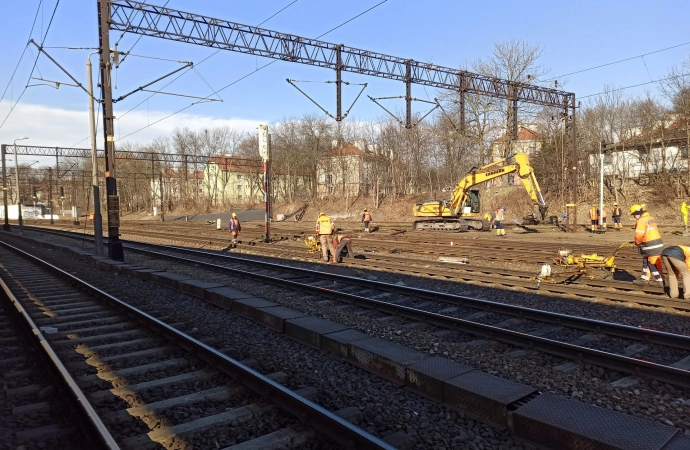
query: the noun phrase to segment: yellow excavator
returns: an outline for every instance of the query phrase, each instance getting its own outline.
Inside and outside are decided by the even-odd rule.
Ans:
[[[496,161],[482,167],[473,169],[463,178],[458,182],[450,200],[426,200],[414,205],[413,210],[413,216],[428,219],[414,221],[413,228],[417,230],[443,231],[456,232],[474,230],[487,231],[491,223],[482,217],[479,190],[470,188],[482,183],[508,174],[515,173],[521,178],[524,186],[531,198],[538,207],[542,221],[546,215],[547,207],[526,153],[517,153],[513,156]]]

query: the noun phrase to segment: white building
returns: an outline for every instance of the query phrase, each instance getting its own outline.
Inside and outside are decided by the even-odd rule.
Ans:
[[[607,145],[603,150],[603,160],[604,176],[624,178],[638,178],[643,175],[669,173],[686,172],[688,167],[688,150],[687,133],[682,122],[675,122],[669,125],[642,132],[634,137],[618,143]],[[589,162],[591,167],[599,167],[600,157],[599,150],[590,153]]]
[[[317,194],[320,199],[329,196],[341,196],[345,198],[351,198],[361,195],[368,196],[371,192],[386,193],[388,186],[388,182],[391,160],[388,155],[383,154],[375,145],[367,145],[362,141],[348,142],[339,147],[334,140],[332,149],[322,154],[317,161]]]

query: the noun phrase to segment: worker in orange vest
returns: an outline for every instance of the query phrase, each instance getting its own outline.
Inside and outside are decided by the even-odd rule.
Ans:
[[[661,237],[655,219],[645,209],[644,205],[638,204],[633,204],[630,209],[630,213],[636,220],[634,241],[638,248],[643,258],[643,273],[640,280],[646,282],[650,280],[649,272],[654,276],[654,281],[659,284],[663,285],[663,268],[661,259],[661,255],[663,248],[663,242]]]
[[[593,204],[590,210],[591,232],[593,233],[597,231],[598,229],[598,222],[597,205]]]
[[[365,233],[369,233],[369,224],[372,220],[372,217],[370,212],[367,211],[369,210],[365,208],[363,212],[362,218],[361,220],[364,224],[364,231]]]
[[[607,227],[606,221],[607,215],[605,207],[605,205],[602,205],[601,210],[598,207],[597,212],[597,223],[598,225],[600,221],[601,223],[601,228],[602,229],[598,230],[603,232],[606,231]]]

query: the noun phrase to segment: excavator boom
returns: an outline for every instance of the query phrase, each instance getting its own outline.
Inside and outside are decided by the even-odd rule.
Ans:
[[[414,222],[414,228],[423,230],[448,231],[487,230],[489,226],[488,222],[480,217],[481,209],[478,190],[471,188],[480,184],[511,173],[517,173],[530,197],[539,208],[542,220],[544,219],[547,209],[542,193],[527,154],[523,153],[516,153],[513,157],[501,159],[485,166],[473,169],[457,183],[455,190],[449,200],[428,200],[415,204],[413,210],[414,216],[428,218]],[[513,160],[508,164],[508,160]]]

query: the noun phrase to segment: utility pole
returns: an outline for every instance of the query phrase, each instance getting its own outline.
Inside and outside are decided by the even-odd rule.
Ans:
[[[603,198],[604,176],[604,154],[603,149],[605,144],[602,140],[599,147],[600,171],[599,196],[599,224],[598,222],[600,232],[604,230],[603,227],[604,214],[603,205]]]
[[[48,168],[49,176],[49,195],[50,217],[50,221],[51,225],[54,224],[53,213],[53,207],[52,186],[52,168],[50,167]]]
[[[6,145],[2,144],[0,148],[0,152],[2,153],[2,181],[3,185],[2,187],[3,191],[4,211],[4,218],[3,231],[11,231],[11,228],[9,224],[8,211],[8,201],[7,192],[8,192],[6,176]]]
[[[101,78],[103,118],[105,141],[105,173],[108,216],[108,256],[112,259],[118,261],[124,261],[123,247],[119,237],[119,198],[117,194],[117,187],[115,174],[114,121],[111,74],[111,62],[109,41],[110,4],[109,0],[98,0],[99,33],[100,37],[100,68]]]
[[[103,242],[102,219],[100,201],[100,195],[98,177],[97,152],[96,145],[96,130],[94,112],[94,103],[92,73],[92,65],[90,60],[91,54],[87,56],[87,74],[89,97],[89,118],[91,143],[93,199],[94,207],[94,236],[96,255],[103,255]]]
[[[264,242],[270,242],[270,192],[269,194],[270,186],[269,178],[270,156],[270,135],[268,132],[268,126],[265,124],[259,124],[258,129],[259,152],[263,160],[264,182],[265,214],[265,231]]]
[[[161,221],[165,221],[163,194],[164,193],[163,186],[163,181],[162,170],[159,174],[159,181],[160,201],[160,209]]]

